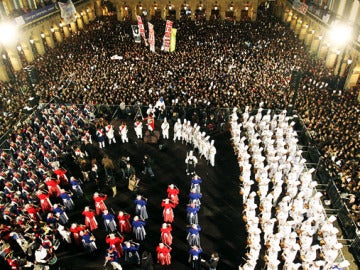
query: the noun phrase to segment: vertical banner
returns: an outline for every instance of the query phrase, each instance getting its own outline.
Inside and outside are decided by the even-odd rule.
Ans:
[[[69,24],[76,21],[76,10],[74,5],[71,0],[69,0],[65,3],[61,2],[58,2],[58,4],[60,8],[61,14],[61,18],[63,18],[64,22],[64,24]]]
[[[176,38],[177,30],[176,28],[172,28],[171,32],[170,45],[170,52],[171,52],[175,51],[176,45]]]
[[[152,25],[149,21],[148,23],[149,35],[149,40],[150,50],[151,52],[155,52],[155,37],[153,23]]]
[[[138,25],[132,25],[131,28],[132,26],[132,31],[135,44],[136,43],[141,43],[141,39],[139,27]]]
[[[169,52],[170,46],[170,41],[172,26],[173,22],[169,20],[167,20],[166,23],[165,32],[163,40],[163,48],[165,52]]]
[[[140,32],[140,33],[144,40],[145,44],[145,46],[148,46],[148,43],[146,39],[144,26],[142,21],[141,16],[137,16],[138,25]]]

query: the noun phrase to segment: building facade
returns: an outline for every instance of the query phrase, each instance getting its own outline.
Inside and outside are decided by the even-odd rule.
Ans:
[[[46,53],[72,34],[82,30],[84,26],[96,18],[112,12],[108,8],[107,3],[111,3],[118,20],[136,20],[137,15],[147,16],[151,18],[174,19],[193,19],[216,20],[221,19],[237,21],[255,21],[257,17],[257,11],[260,6],[271,10],[291,28],[313,56],[324,60],[325,65],[331,69],[334,74],[345,81],[345,88],[353,87],[357,85],[360,72],[359,59],[359,39],[360,6],[359,1],[347,0],[336,1],[332,0],[299,1],[275,0],[240,0],[232,1],[200,0],[185,1],[187,0],[129,1],[112,0],[108,2],[97,0],[82,0],[74,2],[76,9],[76,21],[66,25],[61,17],[58,5],[50,1],[38,0],[2,0],[0,4],[0,18],[2,22],[14,24],[17,28],[17,37],[11,42],[2,42],[0,65],[0,80],[7,81],[11,79],[13,74],[31,65],[35,58]],[[340,25],[345,25],[350,32],[350,37],[346,37],[346,42],[341,44],[334,42],[333,26]],[[339,32],[334,40],[345,40],[344,33]],[[4,30],[0,35],[8,35]]]

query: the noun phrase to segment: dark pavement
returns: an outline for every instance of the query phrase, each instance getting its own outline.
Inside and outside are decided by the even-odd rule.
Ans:
[[[135,206],[133,201],[139,192],[148,199],[148,207],[149,219],[146,228],[147,235],[145,241],[141,242],[141,252],[147,250],[151,252],[155,265],[155,269],[191,269],[188,260],[188,254],[189,246],[186,240],[186,207],[190,190],[190,176],[186,176],[185,167],[186,152],[190,150],[191,146],[168,140],[158,142],[164,145],[163,149],[159,150],[159,144],[144,144],[141,140],[136,140],[131,121],[129,127],[129,143],[123,145],[118,137],[115,145],[106,145],[105,149],[98,150],[102,155],[107,154],[116,162],[123,156],[129,156],[131,164],[135,167],[137,175],[141,180],[137,192],[129,191],[126,183],[122,182],[120,176],[120,169],[116,173],[118,195],[113,199],[110,187],[105,186],[100,190],[110,196],[106,202],[107,206],[115,212],[122,210],[134,215]],[[197,168],[197,172],[203,180],[201,191],[203,195],[199,215],[199,223],[202,228],[200,235],[205,260],[209,257],[212,252],[217,251],[221,257],[218,269],[237,269],[238,265],[242,263],[245,252],[246,238],[246,232],[245,225],[242,219],[242,202],[239,192],[239,168],[231,145],[229,132],[211,134],[217,148],[216,167],[207,166],[205,159],[200,159]],[[60,269],[107,269],[103,266],[106,247],[105,238],[106,234],[101,217],[97,217],[99,228],[93,232],[96,238],[98,250],[91,254],[86,254],[82,248],[62,243],[57,253]],[[159,242],[161,224],[163,223],[161,201],[167,197],[166,188],[171,183],[175,184],[180,190],[180,204],[174,209],[175,219],[173,225],[172,265],[168,266],[162,266],[156,263],[156,254],[155,249]],[[70,222],[84,223],[84,219],[81,213],[85,205],[94,208],[92,196],[96,189],[95,183],[87,182],[82,186],[86,195],[83,199],[75,200],[76,208],[73,212],[69,213]],[[156,178],[151,178],[141,174],[143,154],[149,154],[153,161],[153,170]],[[69,163],[65,164],[66,169],[74,175],[79,174],[77,167]],[[138,266],[128,265],[121,260],[122,269],[142,269]],[[126,240],[133,239],[133,235],[125,235]],[[116,132],[119,123],[113,122]]]

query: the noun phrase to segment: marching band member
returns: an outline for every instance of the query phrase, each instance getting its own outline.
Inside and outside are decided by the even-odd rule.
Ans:
[[[190,190],[189,197],[189,204],[190,204],[194,203],[196,206],[200,206],[201,204],[200,199],[202,198],[202,194],[197,192],[195,188],[194,188]]]
[[[125,241],[122,246],[125,254],[125,262],[137,264],[140,264],[140,257],[138,251],[140,247],[140,244],[132,241]]]
[[[203,252],[201,248],[197,246],[192,246],[190,250],[189,251],[189,256],[190,256],[189,260],[191,264],[191,268],[196,270],[200,270],[201,268],[201,256],[202,252]]]
[[[112,233],[108,235],[107,235],[105,240],[108,245],[109,243],[109,247],[114,247],[118,254],[118,257],[121,257],[123,255],[123,251],[122,244],[124,241],[124,237],[119,234],[118,236],[114,236],[116,235]]]
[[[107,254],[106,252],[104,267],[108,266],[109,264],[114,268],[112,269],[122,270],[122,268],[119,262],[119,256],[117,252],[115,252],[115,248],[112,246],[110,246],[107,250]]]
[[[97,140],[99,144],[99,147],[100,149],[105,147],[105,138],[104,129],[100,127],[96,132]]]
[[[84,248],[89,252],[93,252],[97,250],[96,242],[96,239],[92,233],[85,229],[85,230],[80,232],[80,234]]]
[[[146,206],[147,204],[147,199],[140,195],[137,195],[136,199],[134,200],[135,206],[135,214],[141,218],[143,220],[144,220],[148,219],[148,215]]]
[[[51,211],[52,205],[50,201],[49,196],[48,194],[44,193],[40,190],[38,191],[37,192],[37,197],[39,198],[41,207],[43,212],[45,213]]]
[[[44,182],[46,185],[48,189],[48,194],[51,196],[59,197],[60,193],[60,187],[57,181],[48,177],[47,177]]]
[[[171,233],[172,229],[172,228],[171,224],[163,223],[161,229],[160,227],[161,237],[161,242],[167,245],[171,246],[173,238]]]
[[[122,143],[129,142],[127,132],[128,134],[128,129],[126,123],[124,122],[123,121],[119,127],[119,134],[121,137]]]
[[[89,231],[92,231],[98,228],[98,224],[95,217],[95,212],[92,210],[91,210],[87,205],[82,213],[82,214],[85,218],[85,226],[91,230]]]
[[[93,196],[93,199],[95,203],[95,211],[96,215],[100,215],[104,210],[107,210],[107,206],[105,204],[105,200],[107,199],[107,195],[105,194],[100,194],[97,192],[95,192]]]
[[[185,160],[185,162],[187,166],[186,171],[187,175],[195,175],[195,169],[198,162],[197,158],[193,155],[193,150],[189,151],[189,155],[188,153]]]
[[[69,229],[72,234],[74,240],[77,245],[80,245],[82,240],[80,235],[81,234],[79,233],[87,228],[83,225],[78,225],[77,223],[73,223],[70,228],[71,229]]]
[[[116,139],[115,139],[113,126],[110,122],[105,128],[107,139],[108,137],[109,146],[112,142],[115,143],[116,143]]]
[[[186,210],[187,212],[187,220],[189,224],[198,224],[198,211],[200,210],[200,206],[198,206],[194,203],[192,203],[188,205]]]
[[[122,212],[124,211],[119,211],[117,218],[118,218],[119,224],[119,229],[121,233],[130,233],[131,231],[130,214],[126,213]]]
[[[69,219],[66,212],[65,211],[65,207],[61,205],[57,204],[54,204],[53,207],[52,211],[53,211],[55,215],[59,218],[59,223],[63,225],[65,225],[68,221]]]
[[[210,145],[209,152],[208,156],[209,156],[210,165],[213,167],[215,166],[215,161],[216,149],[214,145],[214,140],[211,140]]]
[[[69,244],[72,242],[71,238],[71,234],[70,230],[69,230],[62,225],[58,223],[57,230],[64,241]]]
[[[172,223],[174,219],[173,207],[174,208],[177,206],[171,202],[173,201],[169,201],[171,200],[167,198],[168,199],[163,199],[161,205],[163,208],[163,214],[164,222],[167,222]]]
[[[154,116],[151,112],[146,119],[145,117],[144,120],[148,121],[147,122],[148,130],[152,133],[155,129],[155,121]]]
[[[74,203],[72,199],[72,193],[70,192],[68,192],[63,189],[61,189],[60,192],[60,197],[62,200],[64,205],[67,210],[71,210],[74,209],[75,204]]]
[[[84,194],[80,184],[82,183],[74,177],[72,175],[70,178],[70,184],[73,191],[77,198],[83,197]]]
[[[171,251],[171,247],[168,246],[163,244],[164,243],[159,243],[158,247],[156,248],[157,256],[157,262],[161,264],[162,265],[170,265],[171,263],[171,257],[170,253]]]
[[[187,240],[190,246],[195,246],[193,245],[200,246],[200,237],[199,233],[201,230],[201,228],[199,224],[193,224],[189,226],[188,231]]]
[[[102,215],[103,221],[104,219],[104,224],[106,231],[111,233],[116,231],[117,227],[116,228],[115,216],[107,211],[109,210],[104,210]]]
[[[178,118],[176,123],[174,125],[174,136],[173,141],[176,142],[176,140],[182,141],[180,140],[182,140],[181,136],[182,132],[182,127],[181,120],[182,119]]]
[[[132,223],[133,231],[136,240],[140,240],[140,241],[145,239],[146,233],[144,226],[146,225],[146,222],[142,220],[140,220],[138,216],[135,216]]]
[[[179,195],[179,190],[174,184],[170,184],[167,189],[168,198],[172,201],[175,206],[176,206],[179,204],[179,200],[178,193]]]
[[[196,193],[200,193],[201,192],[200,185],[202,183],[202,179],[197,175],[196,174],[192,177],[191,182],[191,189],[195,189]]]
[[[170,127],[168,122],[167,121],[166,117],[165,116],[163,123],[162,122],[161,127],[162,131],[163,139],[169,139],[169,127]]]
[[[141,119],[136,119],[135,123],[134,124],[134,128],[136,135],[138,139],[142,139],[143,135],[142,133],[143,127],[143,123],[139,120]]]

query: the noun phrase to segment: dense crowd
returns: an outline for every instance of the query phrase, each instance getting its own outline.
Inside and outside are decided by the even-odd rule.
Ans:
[[[197,23],[193,21],[175,22],[173,26],[178,29],[176,51],[169,54],[160,51],[165,25],[164,21],[154,21],[157,53],[152,53],[142,44],[134,43],[129,22],[117,22],[115,17],[105,17],[97,20],[83,30],[73,34],[60,45],[38,58],[34,64],[39,74],[40,82],[34,86],[27,84],[25,74],[16,74],[16,81],[11,83],[2,83],[1,118],[1,131],[14,130],[15,124],[26,111],[23,101],[33,96],[38,96],[43,104],[52,101],[63,103],[88,104],[98,107],[102,104],[118,106],[153,105],[162,97],[171,112],[182,118],[195,119],[203,123],[208,117],[225,118],[222,108],[236,107],[242,112],[248,105],[250,111],[257,108],[258,103],[263,103],[264,108],[275,110],[287,109],[291,104],[294,92],[289,90],[290,77],[293,70],[300,69],[303,74],[294,108],[303,120],[321,154],[330,161],[328,167],[337,177],[341,191],[353,194],[348,202],[354,212],[359,211],[360,206],[359,157],[359,113],[357,100],[358,88],[345,91],[337,90],[332,70],[326,69],[323,62],[310,57],[303,45],[291,30],[272,17],[263,18],[259,15],[259,21],[236,24],[227,22]],[[110,60],[112,55],[119,55],[122,59]]]

